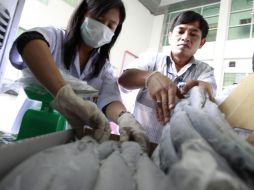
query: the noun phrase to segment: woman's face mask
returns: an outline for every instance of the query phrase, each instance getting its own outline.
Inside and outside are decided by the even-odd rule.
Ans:
[[[80,29],[81,29],[81,35],[83,40],[87,45],[91,47],[96,48],[100,47],[110,42],[114,34],[114,32],[109,28],[105,25],[89,17],[85,17],[85,19]]]

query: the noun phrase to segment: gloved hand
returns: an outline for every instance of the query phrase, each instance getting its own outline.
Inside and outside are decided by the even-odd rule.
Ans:
[[[52,107],[60,112],[64,116],[65,116],[68,121],[74,130],[78,138],[81,138],[83,135],[84,125],[88,125],[96,131],[94,135],[95,139],[101,142],[109,139],[111,131],[107,118],[105,116],[97,107],[93,102],[84,100],[76,95],[73,90],[69,84],[67,84],[58,91],[56,96],[52,103]]]
[[[119,127],[120,137],[120,141],[122,142],[131,140],[137,142],[145,152],[148,152],[149,145],[148,142],[149,142],[144,129],[141,125],[134,117],[131,113],[127,112],[123,114],[117,119],[117,120]]]

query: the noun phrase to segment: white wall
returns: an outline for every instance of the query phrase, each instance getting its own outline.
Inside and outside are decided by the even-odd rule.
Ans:
[[[123,0],[126,10],[126,19],[123,25],[122,31],[111,53],[111,62],[115,67],[120,68],[125,49],[137,55],[145,51],[152,49],[158,50],[161,31],[162,26],[163,16],[156,17],[150,14],[150,13],[139,1],[135,0]]]
[[[55,0],[50,0],[48,5],[46,5],[36,0],[26,0],[22,15],[20,22],[20,27],[22,27],[26,29],[31,29],[29,28],[40,26],[47,26],[51,25],[57,27],[64,28],[66,27],[71,14],[74,8],[69,5],[63,1]]]
[[[226,41],[225,46],[224,58],[250,58],[251,60],[254,50],[254,39],[252,38],[250,39],[234,40]]]
[[[160,15],[158,16],[154,16],[152,30],[151,34],[150,39],[149,51],[159,51],[160,47],[161,38],[163,26],[164,15]]]

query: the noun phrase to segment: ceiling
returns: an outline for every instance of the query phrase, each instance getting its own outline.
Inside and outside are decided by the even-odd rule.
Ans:
[[[149,10],[151,14],[156,15],[160,15],[165,13],[166,12],[175,11],[179,10],[186,9],[193,7],[199,6],[216,2],[218,2],[221,0],[137,0],[139,1]]]

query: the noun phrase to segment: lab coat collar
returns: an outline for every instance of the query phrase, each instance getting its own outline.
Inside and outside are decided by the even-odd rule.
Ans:
[[[79,79],[83,80],[89,78],[87,77],[91,74],[92,70],[92,64],[95,64],[94,61],[97,57],[99,53],[98,50],[94,50],[91,54],[87,63],[86,64],[85,68],[84,68],[82,72],[80,69],[80,63],[79,56],[79,52],[76,53],[76,56],[74,62],[74,66]]]
[[[176,68],[175,63],[172,58],[171,53],[170,51],[169,57],[170,59],[169,58],[168,68],[168,72],[176,76],[180,76],[184,74],[193,64],[197,64],[196,60],[195,60],[194,56],[190,59],[189,63],[188,63],[177,72]]]

